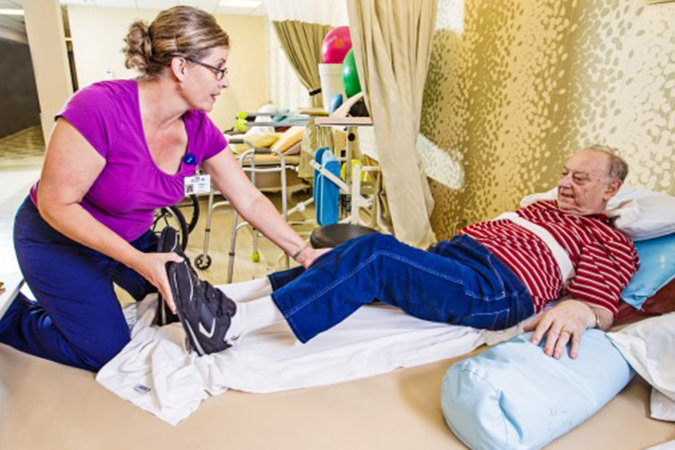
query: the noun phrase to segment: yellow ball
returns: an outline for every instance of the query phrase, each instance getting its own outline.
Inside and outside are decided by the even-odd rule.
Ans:
[[[251,254],[251,258],[252,262],[257,263],[260,261],[260,253],[258,252],[254,252]]]
[[[246,121],[247,120],[239,119],[235,122],[235,124],[234,128],[238,131],[245,132],[249,129],[248,128]]]

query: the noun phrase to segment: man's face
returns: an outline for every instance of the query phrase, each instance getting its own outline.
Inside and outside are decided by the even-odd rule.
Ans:
[[[609,175],[609,156],[601,152],[589,150],[584,150],[574,155],[564,166],[558,186],[558,192],[557,199],[560,210],[577,215],[583,215],[598,214],[603,212],[608,201],[618,190],[621,184],[619,180],[610,180]]]

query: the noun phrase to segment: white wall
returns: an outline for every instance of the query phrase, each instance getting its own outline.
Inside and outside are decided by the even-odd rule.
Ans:
[[[29,40],[32,61],[40,108],[40,117],[45,142],[49,142],[54,125],[54,117],[61,109],[63,105],[72,93],[72,85],[67,55],[61,10],[58,0],[25,0],[23,4],[25,15],[26,29]]]
[[[235,114],[242,110],[256,110],[269,99],[268,92],[268,83],[267,18],[259,16],[239,16],[216,14],[217,21],[230,36],[231,48],[228,64],[230,87],[224,91],[218,100],[213,111],[209,115],[217,126],[223,130],[233,127]],[[105,8],[70,6],[68,8],[74,55],[80,88],[100,80],[137,77],[137,73],[124,67],[123,40],[131,23],[136,19],[140,19],[151,22],[158,12],[151,10]]]

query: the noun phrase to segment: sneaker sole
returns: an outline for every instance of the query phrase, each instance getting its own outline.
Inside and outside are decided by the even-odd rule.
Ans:
[[[158,245],[157,253],[168,253],[175,252],[178,247],[177,231],[171,227],[167,227],[161,230]],[[157,318],[157,325],[161,326],[166,325],[169,321],[169,313],[167,312],[169,308],[161,294],[158,294],[158,303],[156,316]]]
[[[168,265],[167,274],[169,279],[169,283],[177,310],[180,321],[185,331],[192,348],[197,352],[199,356],[203,356],[206,354],[196,338],[196,335],[189,323],[184,316],[182,310],[184,305],[180,293],[180,288],[178,280],[178,271],[182,268],[186,271],[187,279],[189,283],[190,295],[194,292],[192,284],[192,280],[189,274],[189,269],[187,269],[186,263],[171,263]]]
[[[160,235],[158,245],[158,252],[165,253],[174,252],[178,246],[178,242],[176,230],[170,227],[168,227],[163,229]]]

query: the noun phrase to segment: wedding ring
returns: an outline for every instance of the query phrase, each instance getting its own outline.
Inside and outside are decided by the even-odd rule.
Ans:
[[[570,335],[573,333],[570,330],[564,327],[563,327],[561,331],[561,333],[565,333]]]

